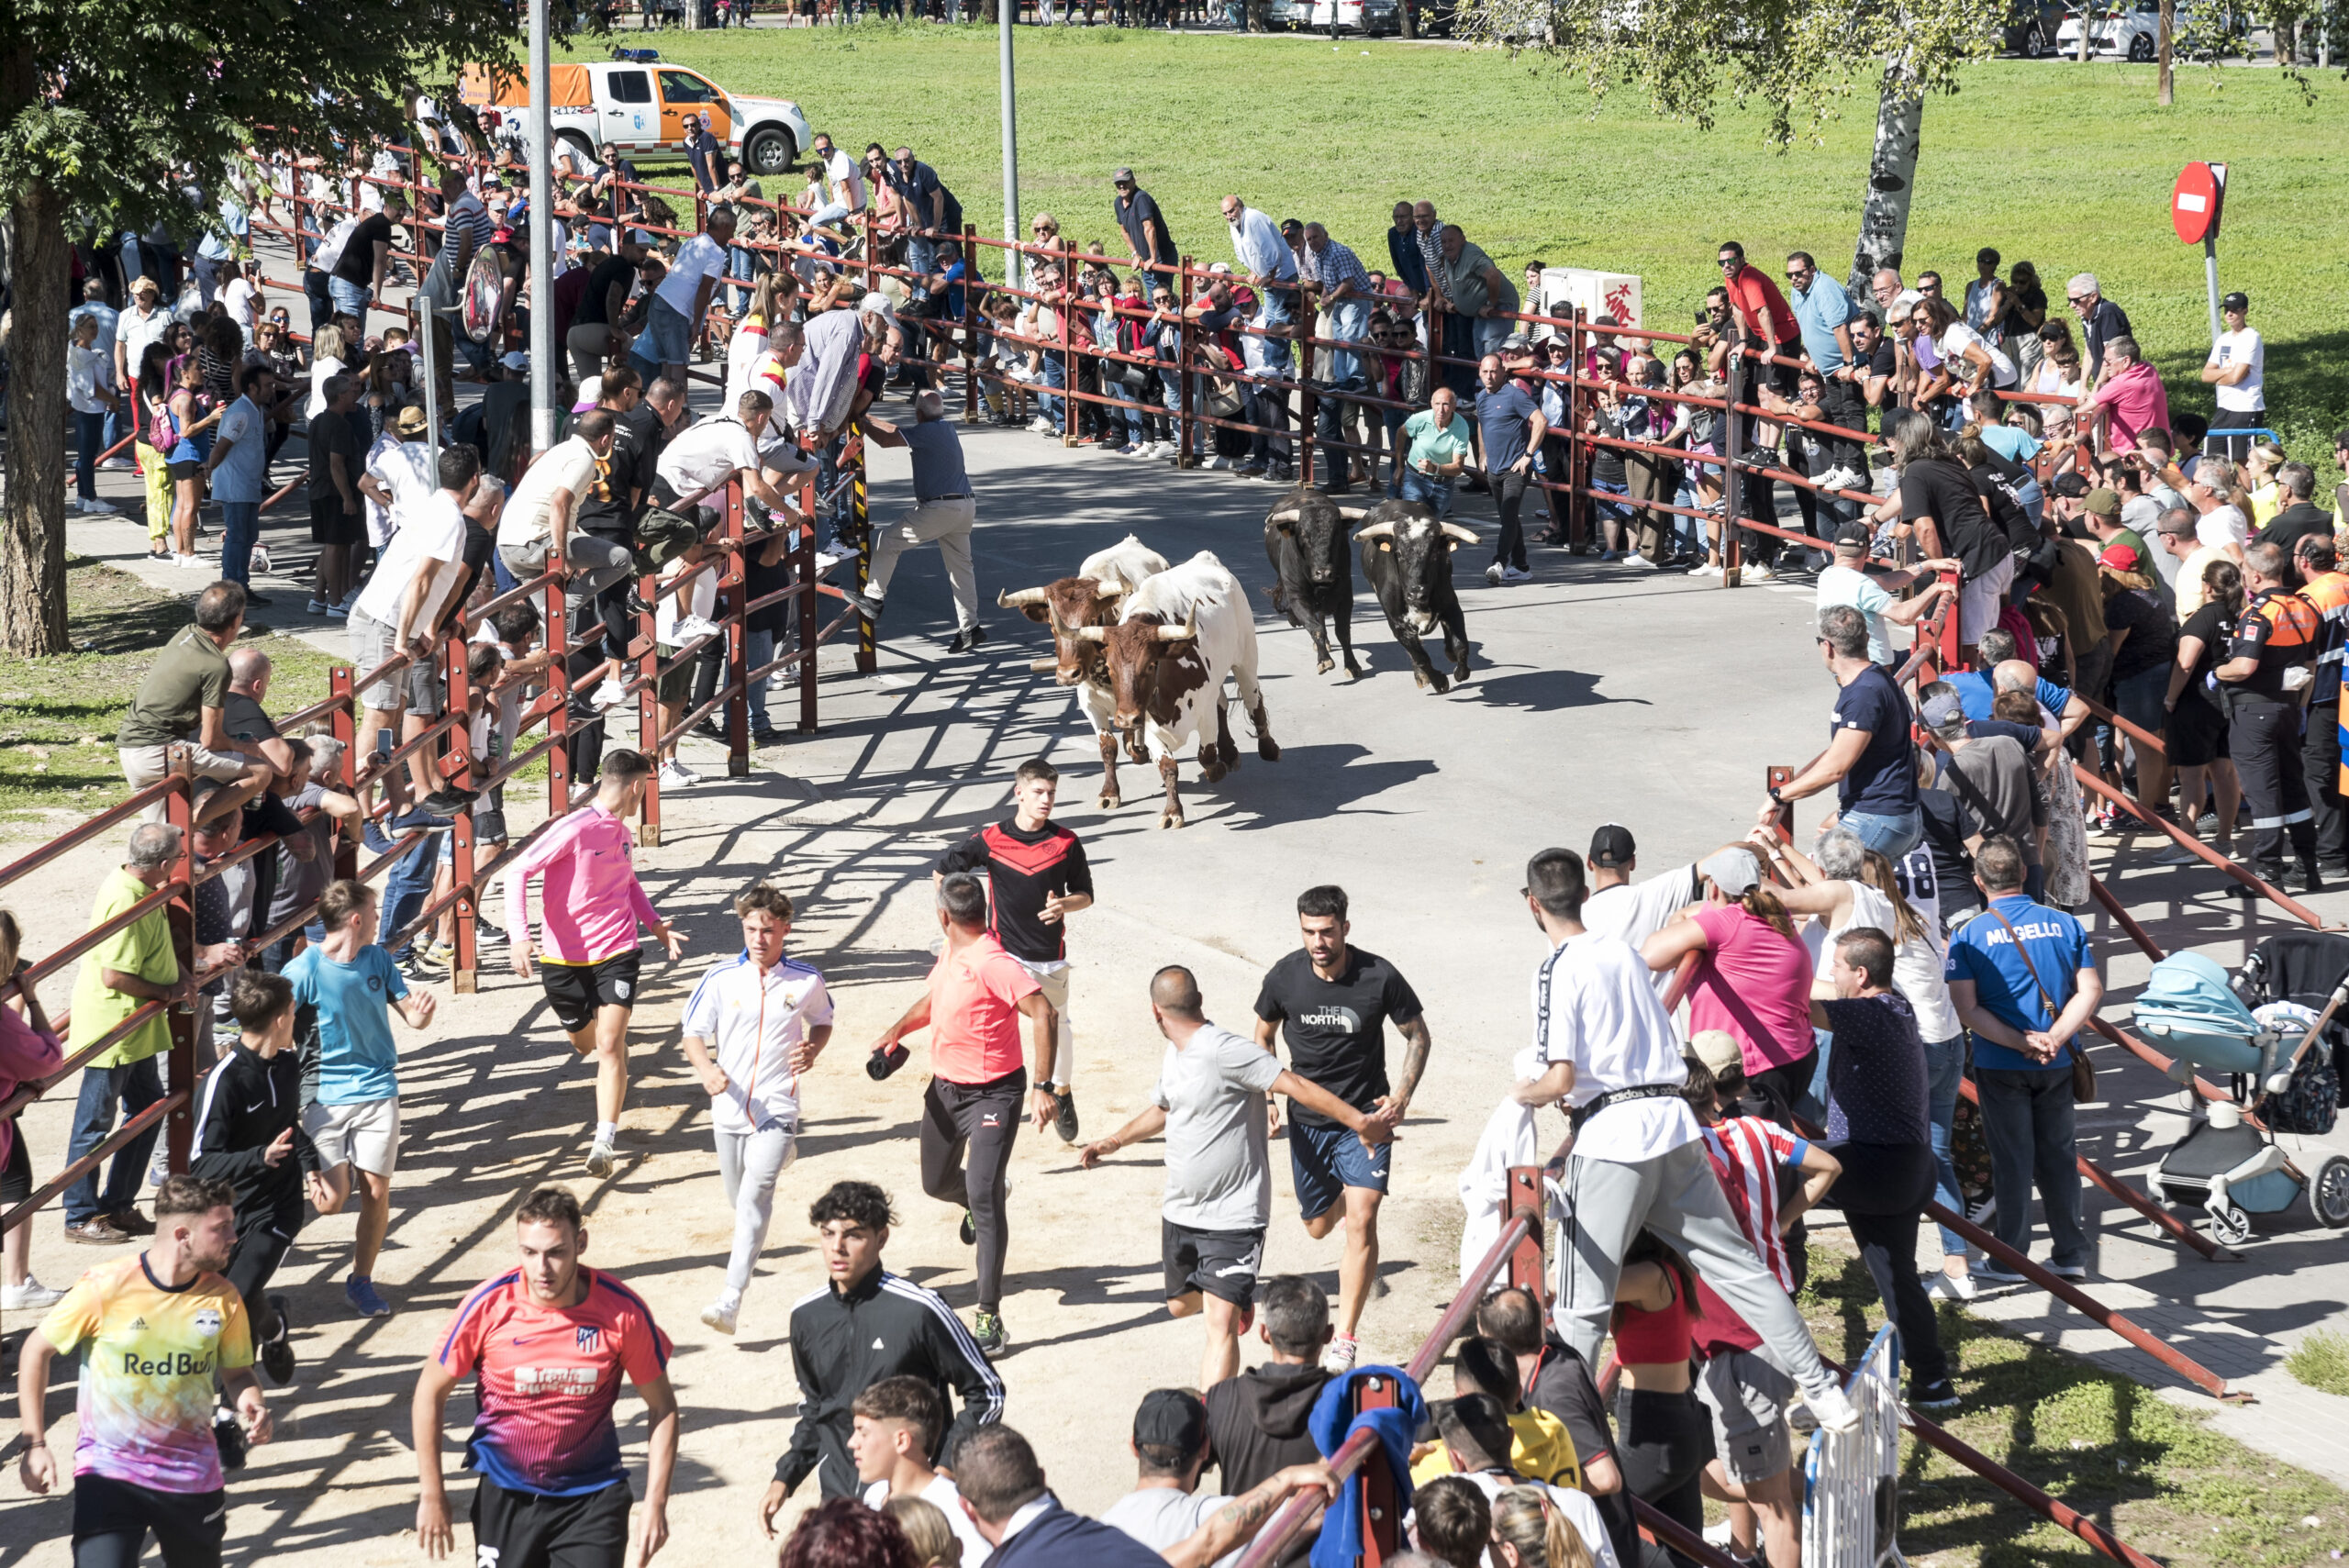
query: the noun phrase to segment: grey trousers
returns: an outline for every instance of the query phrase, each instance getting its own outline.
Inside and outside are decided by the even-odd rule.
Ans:
[[[735,1210],[735,1230],[727,1273],[726,1297],[738,1304],[746,1290],[771,1224],[776,1180],[796,1156],[797,1127],[772,1123],[751,1133],[714,1132],[721,1181],[728,1204]]]
[[[1840,1386],[1820,1360],[1809,1330],[1784,1290],[1764,1266],[1734,1218],[1700,1140],[1634,1164],[1570,1156],[1564,1180],[1568,1214],[1559,1226],[1554,1318],[1559,1335],[1591,1366],[1598,1366],[1625,1251],[1642,1227],[1652,1229],[1683,1254],[1700,1277],[1761,1336],[1772,1359],[1807,1390],[1819,1391]]]
[[[923,543],[936,542],[946,570],[961,630],[968,630],[978,625],[977,593],[970,537],[975,519],[974,500],[964,497],[918,504],[886,527],[875,527],[868,594],[878,600],[885,595],[902,553]]]

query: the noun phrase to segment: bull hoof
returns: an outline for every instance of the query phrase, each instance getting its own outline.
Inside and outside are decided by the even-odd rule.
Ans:
[[[1279,747],[1270,737],[1259,739],[1258,752],[1261,761],[1275,762],[1280,761],[1281,751]]]
[[[1464,661],[1454,666],[1453,676],[1454,682],[1463,684],[1467,684],[1472,676],[1469,664]]]
[[[1219,762],[1226,772],[1235,771],[1240,767],[1241,760],[1241,753],[1236,746],[1229,742],[1219,744],[1217,754]]]
[[[1181,828],[1186,826],[1186,819],[1179,811],[1167,810],[1162,812],[1159,823],[1160,828]]]
[[[1200,758],[1201,775],[1204,782],[1213,784],[1220,780],[1229,770],[1221,761],[1209,757]]]
[[[1099,808],[1106,810],[1114,810],[1122,806],[1122,800],[1120,795],[1115,793],[1104,792],[1097,798]]]
[[[1428,673],[1415,669],[1414,673],[1415,683],[1418,687],[1424,690],[1430,684]]]
[[[1317,673],[1327,673],[1334,668],[1334,662],[1327,657],[1323,657],[1317,662]]]
[[[1346,662],[1347,672],[1351,679],[1361,679],[1366,673],[1364,666],[1350,657]]]
[[[1421,683],[1423,686],[1431,684],[1434,693],[1439,695],[1446,693],[1449,689],[1449,684],[1442,673],[1431,672],[1428,681]]]

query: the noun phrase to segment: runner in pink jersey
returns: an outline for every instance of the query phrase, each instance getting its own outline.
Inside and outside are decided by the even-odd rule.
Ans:
[[[576,1053],[596,1058],[597,1121],[585,1169],[592,1177],[608,1176],[614,1167],[617,1124],[627,1091],[627,1029],[638,986],[640,962],[639,926],[651,929],[674,962],[685,941],[654,910],[632,872],[633,837],[625,820],[638,810],[651,776],[651,764],[636,751],[614,750],[604,756],[595,801],[554,821],[540,838],[521,851],[504,879],[515,973],[525,981],[532,977],[531,958],[541,956],[544,994]],[[533,941],[528,917],[528,884],[542,876],[540,941]]]

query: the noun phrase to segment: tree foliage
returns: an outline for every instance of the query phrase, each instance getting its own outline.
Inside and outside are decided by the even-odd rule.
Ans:
[[[1766,141],[1783,149],[1800,136],[1815,139],[1857,90],[1873,114],[1889,58],[1902,62],[1902,80],[1918,94],[1954,92],[1959,66],[1993,51],[1999,43],[2002,9],[1981,0],[1908,0],[1898,7],[1836,0],[1753,0],[1729,6],[1713,0],[1463,0],[1461,27],[1465,35],[1548,59],[1563,75],[1579,79],[1591,95],[1594,114],[1618,90],[1643,94],[1653,113],[1710,128],[1723,102],[1765,112]]]
[[[371,136],[400,134],[409,95],[420,83],[450,80],[463,61],[511,66],[519,39],[519,15],[497,0],[224,0],[157,6],[142,0],[0,0],[0,207],[12,226],[14,422],[0,528],[0,647],[24,654],[61,651],[64,646],[63,450],[60,422],[50,416],[62,403],[68,247],[73,239],[160,227],[189,239],[213,222],[225,175],[248,155],[314,154],[339,162]]]

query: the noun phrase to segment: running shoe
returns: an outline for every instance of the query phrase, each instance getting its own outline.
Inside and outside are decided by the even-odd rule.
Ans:
[[[1335,1335],[1325,1349],[1321,1362],[1323,1370],[1330,1374],[1341,1376],[1352,1371],[1358,1358],[1359,1347],[1356,1338],[1350,1335]]]
[[[681,646],[700,638],[714,637],[719,634],[720,629],[714,622],[696,615],[690,615],[679,618],[674,625],[672,635],[676,643]]]
[[[1931,1384],[1912,1385],[1908,1403],[1913,1407],[1932,1411],[1945,1411],[1957,1408],[1961,1403],[1959,1395],[1948,1379],[1946,1377]]]
[[[1848,1433],[1857,1430],[1860,1423],[1860,1414],[1841,1387],[1831,1385],[1826,1388],[1805,1392],[1806,1402],[1820,1429],[1834,1433]]]
[[[819,576],[832,570],[849,558],[847,554],[837,549],[819,549],[814,557],[817,573]]]
[[[1534,574],[1529,570],[1511,567],[1503,572],[1501,581],[1508,584],[1520,584],[1534,581]]]
[[[1959,1303],[1975,1300],[1979,1296],[1979,1289],[1971,1273],[1954,1275],[1937,1271],[1925,1277],[1925,1293],[1930,1300]]]
[[[2172,848],[2165,852],[2151,857],[2151,863],[2162,866],[2185,866],[2207,864],[2203,857],[2185,846],[2174,844]]]
[[[584,1163],[587,1175],[598,1179],[609,1176],[613,1172],[617,1163],[615,1150],[611,1143],[599,1140],[593,1143]]]
[[[354,1275],[346,1284],[346,1299],[350,1306],[363,1317],[375,1318],[391,1315],[392,1307],[375,1288],[370,1276]]]
[[[1487,566],[1485,574],[1488,585],[1499,586],[1504,580],[1504,569],[1500,563],[1497,562]]]
[[[292,1384],[297,1360],[290,1340],[290,1321],[283,1296],[273,1295],[268,1299],[277,1318],[277,1332],[258,1346],[258,1359],[263,1373],[277,1386],[282,1388]]]
[[[2003,1288],[2026,1285],[2033,1283],[2029,1277],[2018,1271],[2010,1269],[1994,1260],[1986,1259],[1976,1263],[1971,1272],[1978,1288],[1983,1286]]]
[[[436,940],[425,946],[423,957],[428,963],[440,968],[452,968],[457,952],[453,944]]]
[[[449,978],[449,970],[434,964],[422,949],[412,946],[405,956],[395,959],[395,963],[404,976],[412,983],[429,985]]]
[[[44,1285],[28,1273],[22,1285],[0,1286],[0,1307],[8,1310],[45,1310],[62,1299],[65,1293]]]
[[[698,776],[681,764],[673,762],[662,764],[659,773],[660,786],[665,790],[687,789],[700,781]]]
[[[2057,1277],[2069,1282],[2079,1283],[2087,1281],[2090,1276],[2090,1271],[2086,1264],[2050,1264],[2050,1272]]]
[[[607,678],[597,686],[590,700],[593,706],[598,708],[606,708],[616,706],[626,700],[628,693],[622,684],[615,679]]]
[[[731,1304],[720,1299],[705,1308],[699,1317],[706,1325],[721,1333],[731,1336],[736,1332],[739,1312],[739,1304]]]
[[[999,1313],[980,1309],[974,1313],[972,1332],[973,1338],[982,1353],[992,1360],[1005,1353],[1008,1347],[1008,1337]]]
[[[1053,1126],[1057,1134],[1064,1143],[1075,1144],[1079,1136],[1079,1120],[1072,1089],[1063,1087],[1054,1095],[1056,1112]]]

